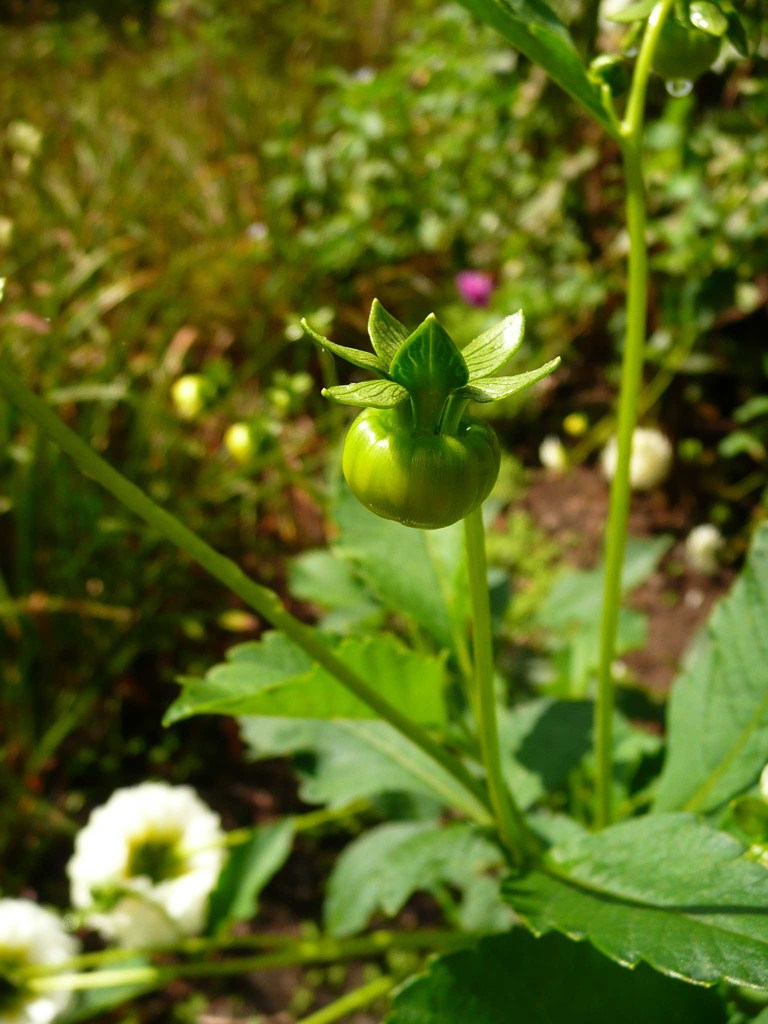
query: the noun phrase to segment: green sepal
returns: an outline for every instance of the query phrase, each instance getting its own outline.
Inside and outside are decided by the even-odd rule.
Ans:
[[[374,299],[372,305],[368,322],[368,331],[374,350],[385,363],[389,367],[398,351],[408,338],[410,333],[407,327],[386,311],[378,299]]]
[[[724,13],[713,3],[708,0],[696,0],[689,6],[689,19],[692,25],[701,31],[718,38],[723,37],[727,32],[729,23]]]
[[[324,396],[340,404],[360,407],[381,408],[390,408],[405,400],[408,396],[408,391],[401,385],[390,380],[375,380],[325,388],[321,391]]]
[[[502,400],[528,388],[553,372],[560,363],[560,356],[534,370],[513,376],[501,377],[486,377],[473,380],[455,392],[458,397],[465,398],[478,402],[484,403]]]
[[[389,367],[390,376],[412,394],[426,390],[440,392],[446,395],[467,383],[469,379],[469,372],[463,356],[451,338],[434,315],[430,314],[403,343]]]
[[[613,12],[607,15],[608,20],[617,23],[630,23],[646,19],[650,14],[656,4],[657,0],[637,0],[637,2],[631,3],[625,8],[619,11]]]
[[[517,313],[507,317],[478,336],[461,351],[468,369],[470,381],[489,376],[505,364],[519,348],[524,336],[525,322],[523,313],[520,309]]]
[[[349,347],[336,344],[318,333],[310,326],[306,319],[301,319],[301,325],[304,331],[320,346],[333,354],[342,358],[354,365],[374,372],[383,376],[387,376],[387,363],[378,355]]]

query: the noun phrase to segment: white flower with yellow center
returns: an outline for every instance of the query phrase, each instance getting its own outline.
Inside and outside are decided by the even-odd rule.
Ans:
[[[67,866],[73,906],[84,912],[84,921],[108,939],[124,946],[164,946],[201,931],[205,924],[208,896],[216,885],[224,859],[223,834],[218,816],[207,807],[190,787],[149,782],[116,791],[104,805],[94,810],[87,824],[76,838],[74,855]]]
[[[630,484],[633,489],[643,491],[653,489],[666,479],[671,469],[673,453],[671,443],[665,435],[653,428],[637,428],[633,433],[630,463]],[[618,459],[618,446],[616,438],[611,438],[602,453],[601,462],[603,473],[608,480],[612,480],[616,471]]]
[[[24,987],[21,979],[15,979],[15,973],[38,967],[46,968],[65,963],[78,954],[78,942],[66,933],[59,917],[29,900],[4,898],[0,902],[0,1024],[48,1024],[56,1019],[68,1006],[71,1000],[71,992],[55,992],[38,994]]]

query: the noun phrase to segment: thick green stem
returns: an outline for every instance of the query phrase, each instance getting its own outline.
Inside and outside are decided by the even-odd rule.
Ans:
[[[402,713],[355,672],[334,655],[313,629],[292,616],[273,592],[249,579],[235,563],[221,555],[102,459],[55,415],[45,402],[29,390],[23,382],[5,366],[0,363],[0,391],[35,422],[45,435],[73,460],[81,471],[92,478],[115,497],[128,509],[158,531],[275,627],[283,632],[327,670],[380,717],[398,730],[460,782],[467,793],[462,809],[473,818],[487,822],[487,800],[482,786],[469,772],[466,767],[425,730]]]
[[[79,991],[111,988],[124,985],[142,986],[148,990],[160,987],[178,978],[217,977],[320,963],[331,963],[349,959],[377,957],[393,949],[448,951],[467,944],[477,938],[456,932],[423,930],[412,932],[376,932],[359,938],[345,939],[322,938],[297,942],[290,947],[255,956],[233,958],[211,961],[118,968],[81,973],[63,973],[56,975],[24,976],[23,983],[27,990],[39,993],[59,991]]]
[[[482,508],[478,508],[464,519],[469,585],[473,624],[474,683],[475,687],[473,706],[477,718],[481,749],[492,804],[500,836],[515,862],[522,863],[533,850],[532,839],[521,813],[505,782],[501,762],[494,682],[494,670],[490,608]]]
[[[648,281],[645,192],[642,159],[642,137],[646,90],[654,52],[665,18],[674,0],[662,0],[651,13],[637,60],[625,118],[621,125],[622,153],[626,182],[626,213],[630,244],[628,268],[628,291],[625,340],[619,401],[617,434],[618,448],[617,465],[612,482],[605,542],[605,571],[601,620],[595,734],[597,803],[596,823],[601,828],[612,821],[612,769],[613,723],[615,698],[612,674],[622,590],[622,571],[626,545],[630,495],[630,464],[633,434],[637,420],[638,399],[641,385],[646,332]]]
[[[301,1019],[297,1024],[331,1024],[344,1018],[349,1014],[370,1005],[374,1001],[388,994],[396,983],[394,978],[387,976],[381,976],[347,994],[330,1004],[310,1015]]]

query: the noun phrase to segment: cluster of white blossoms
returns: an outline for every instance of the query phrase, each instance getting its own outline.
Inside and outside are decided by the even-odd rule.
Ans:
[[[36,993],[15,980],[14,973],[36,968],[55,968],[78,954],[78,942],[65,932],[61,918],[29,900],[2,898],[0,902],[0,1023],[5,1024],[48,1024],[68,1008],[72,994],[65,992]]]
[[[74,855],[67,866],[73,906],[83,912],[84,921],[107,939],[123,946],[156,947],[171,944],[181,937],[193,935],[204,927],[209,895],[216,885],[224,860],[224,836],[218,816],[205,805],[190,787],[149,782],[116,791],[104,805],[96,809],[77,837]]]
[[[669,474],[672,464],[673,450],[669,439],[658,430],[651,428],[638,428],[633,432],[630,465],[630,484],[633,489],[643,491],[651,490],[663,482]],[[609,480],[613,479],[616,471],[618,459],[618,444],[616,438],[611,438],[602,453],[601,464],[604,476]]]

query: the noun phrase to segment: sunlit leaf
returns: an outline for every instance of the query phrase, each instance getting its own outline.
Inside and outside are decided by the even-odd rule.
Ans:
[[[755,988],[768,988],[768,870],[744,858],[745,848],[728,834],[713,830],[690,815],[676,814],[636,818],[597,833],[578,837],[551,852],[545,867],[506,879],[503,890],[512,907],[536,935],[555,930],[577,939],[587,939],[610,958],[629,966],[644,961],[664,973],[707,985],[724,979]]]
[[[612,136],[616,131],[602,104],[600,90],[590,79],[568,30],[543,0],[459,0],[471,13],[494,28],[530,60],[544,69],[556,83],[581,104]]]

